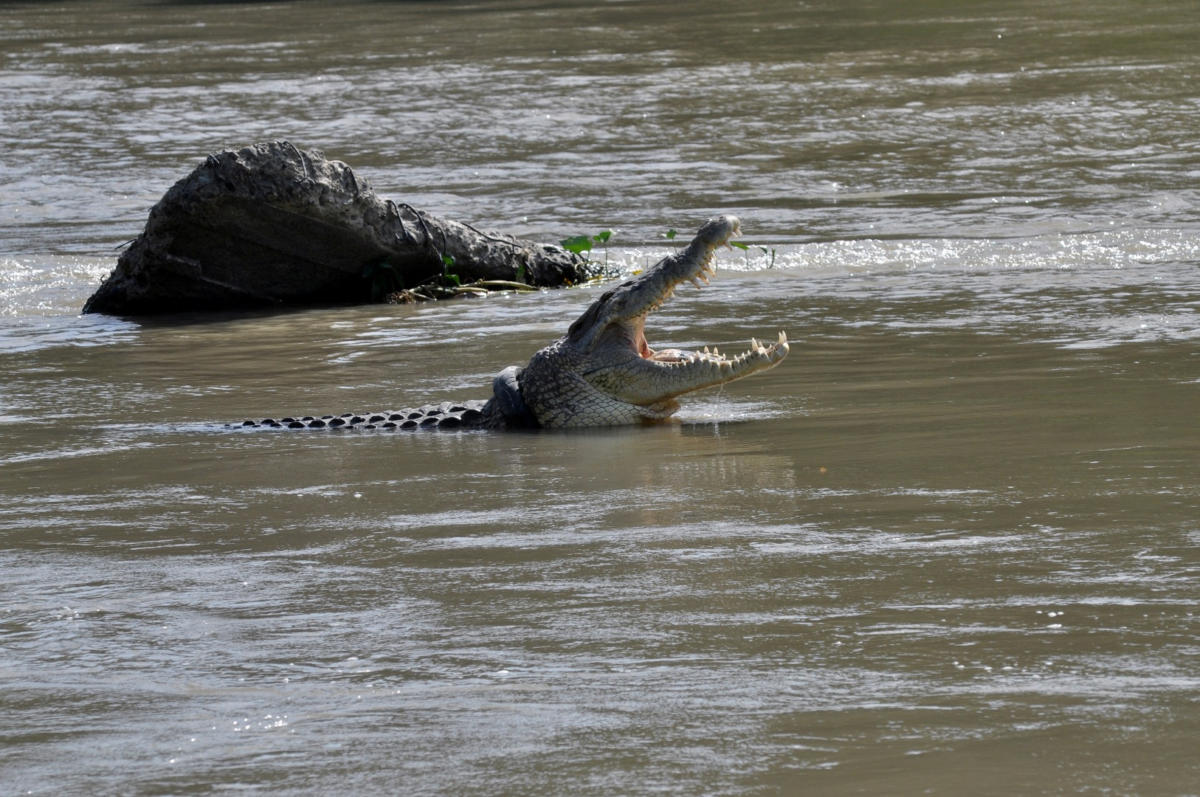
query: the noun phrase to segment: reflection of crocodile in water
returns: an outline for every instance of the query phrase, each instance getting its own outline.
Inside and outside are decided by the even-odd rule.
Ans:
[[[782,361],[790,349],[783,331],[775,343],[764,344],[752,339],[750,349],[732,358],[706,348],[701,352],[649,348],[644,332],[645,317],[672,296],[674,289],[686,280],[698,285],[714,273],[713,251],[739,232],[738,218],[724,215],[707,221],[687,248],[668,256],[638,276],[604,293],[571,325],[566,335],[535,354],[525,367],[510,366],[493,380],[493,396],[490,400],[426,406],[410,410],[317,417],[293,417],[244,422],[241,426],[308,429],[517,428],[560,428],[617,425],[667,418],[680,407],[675,397],[703,388],[723,384],[770,368]]]

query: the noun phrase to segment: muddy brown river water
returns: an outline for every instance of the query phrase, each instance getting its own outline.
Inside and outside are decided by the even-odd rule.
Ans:
[[[1200,58],[1200,17],[1193,2],[1056,2],[472,3],[0,3],[0,794],[172,794],[243,790],[288,794],[1197,794],[1200,790]],[[612,228],[611,266],[636,271],[669,251],[668,229],[687,233],[718,211],[739,214],[750,250],[722,253],[712,286],[685,290],[646,323],[651,345],[731,347],[787,329],[793,352],[775,371],[689,398],[672,424],[563,434],[229,432],[220,423],[276,413],[348,411],[485,395],[491,376],[559,336],[602,286],[434,305],[137,320],[77,314],[164,190],[213,150],[281,137],[349,162],[382,194],[446,216],[545,240]]]

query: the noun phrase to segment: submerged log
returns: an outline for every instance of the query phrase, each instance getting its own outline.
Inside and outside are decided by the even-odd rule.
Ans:
[[[595,272],[585,259],[558,247],[480,231],[466,224],[440,219],[404,204],[381,198],[343,162],[327,160],[319,151],[302,151],[284,140],[211,155],[187,177],[175,184],[151,210],[144,232],[122,253],[114,270],[85,304],[82,312],[127,315],[305,305],[352,304],[385,301],[390,296],[422,295],[421,286],[441,282],[509,281],[534,286],[561,286],[589,279]]]

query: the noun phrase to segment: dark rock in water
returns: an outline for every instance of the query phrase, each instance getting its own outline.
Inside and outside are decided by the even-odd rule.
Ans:
[[[522,281],[534,286],[562,286],[594,276],[585,260],[558,247],[480,231],[461,223],[439,219],[406,205],[380,198],[347,165],[281,141],[210,155],[196,170],[172,187],[152,209],[144,231],[122,254],[115,269],[84,305],[83,312],[134,315],[188,311],[373,302],[440,276],[447,268],[464,283],[480,280]]]

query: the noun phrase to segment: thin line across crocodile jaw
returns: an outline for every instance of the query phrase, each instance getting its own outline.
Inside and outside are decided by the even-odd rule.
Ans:
[[[766,345],[752,338],[749,350],[730,358],[706,347],[703,351],[655,350],[648,345],[644,330],[646,317],[671,297],[677,286],[689,280],[698,286],[714,274],[713,252],[739,232],[739,221],[730,215],[709,220],[686,248],[667,257],[642,274],[604,293],[572,324],[566,336],[535,355],[521,375],[521,392],[532,413],[543,427],[615,425],[668,417],[678,409],[677,395],[732,381],[778,365],[790,351],[785,333],[780,332],[775,342]]]

